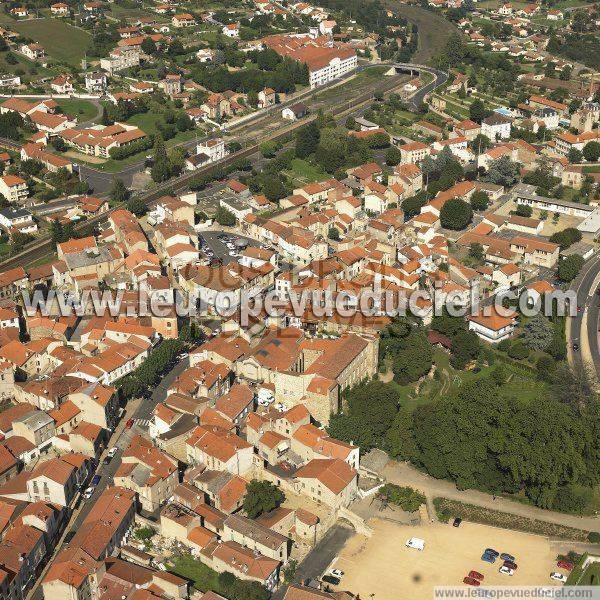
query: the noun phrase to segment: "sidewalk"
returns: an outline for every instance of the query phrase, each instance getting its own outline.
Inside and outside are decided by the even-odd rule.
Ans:
[[[401,463],[391,460],[384,469],[382,474],[388,482],[400,485],[413,487],[423,492],[428,498],[442,497],[498,511],[538,520],[554,523],[570,527],[592,531],[600,531],[600,517],[582,517],[560,513],[501,498],[494,500],[489,494],[473,490],[458,490],[453,482],[436,479],[419,471],[407,463]]]

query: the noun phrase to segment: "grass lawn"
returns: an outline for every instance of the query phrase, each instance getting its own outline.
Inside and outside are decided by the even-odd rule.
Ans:
[[[96,106],[87,100],[75,98],[67,98],[63,99],[57,99],[57,102],[61,110],[66,114],[72,116],[76,116],[79,122],[87,121],[95,118],[98,113]]]
[[[585,570],[579,581],[577,585],[585,586],[594,585],[600,585],[600,563],[591,563]]]
[[[162,116],[152,112],[148,112],[146,113],[141,113],[134,115],[128,119],[127,123],[134,125],[138,127],[147,134],[152,134],[156,132],[157,128],[157,123],[162,121]]]
[[[291,162],[291,169],[286,172],[294,181],[303,184],[322,180],[328,177],[328,174],[323,171],[317,166],[313,165],[305,160],[296,158]]]
[[[43,47],[51,58],[77,67],[81,67],[81,60],[89,47],[91,42],[91,36],[85,31],[57,19],[37,19],[18,22],[14,23],[11,28],[28,37],[32,38]]]
[[[173,565],[170,569],[171,572],[186,579],[190,580],[195,588],[203,592],[212,591],[222,594],[226,592],[219,583],[218,573],[189,555],[183,555],[178,557],[173,561]]]
[[[582,171],[585,173],[599,173],[600,171],[600,164],[595,164],[597,165],[587,165],[582,167]]]

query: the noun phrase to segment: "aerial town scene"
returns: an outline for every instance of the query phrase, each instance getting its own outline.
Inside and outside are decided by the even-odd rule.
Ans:
[[[6,0],[0,4],[0,600],[380,600],[488,597],[600,598],[600,1],[586,0],[169,0]]]

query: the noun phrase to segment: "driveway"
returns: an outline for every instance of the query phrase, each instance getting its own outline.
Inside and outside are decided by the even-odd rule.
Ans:
[[[336,523],[297,568],[295,582],[300,583],[307,579],[316,579],[322,576],[326,570],[343,548],[348,540],[355,535],[354,529],[347,525],[340,523]],[[273,600],[281,600],[284,596],[287,586],[283,585],[272,597]]]
[[[443,480],[439,480],[419,471],[406,462],[398,462],[392,460],[385,467],[382,474],[388,482],[404,486],[409,486],[420,490],[429,498],[442,497],[498,511],[562,525],[579,529],[594,531],[600,531],[600,517],[582,517],[560,513],[539,508],[502,498],[493,499],[491,495],[475,490],[458,490],[453,482]]]

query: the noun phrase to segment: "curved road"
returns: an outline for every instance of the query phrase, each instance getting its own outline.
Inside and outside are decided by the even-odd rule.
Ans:
[[[598,334],[600,323],[600,297],[596,292],[600,282],[600,255],[596,255],[585,264],[577,278],[573,281],[569,289],[574,290],[577,295],[577,304],[583,309],[574,317],[570,318],[569,353],[573,366],[581,372],[588,371],[591,366],[594,380],[600,372],[600,348],[598,338]],[[580,346],[578,351],[572,351],[574,342]]]

